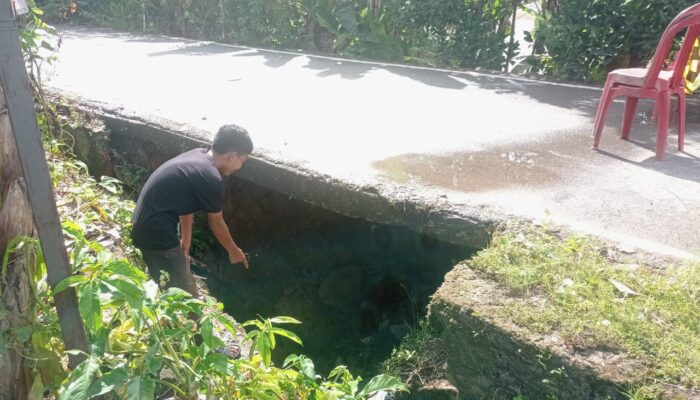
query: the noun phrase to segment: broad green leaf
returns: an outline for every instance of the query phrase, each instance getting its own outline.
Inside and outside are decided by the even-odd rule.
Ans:
[[[343,379],[347,379],[351,378],[351,376],[349,372],[347,367],[343,365],[338,365],[328,374],[330,380],[339,378]]]
[[[69,287],[74,287],[80,284],[89,280],[89,277],[84,275],[72,275],[59,282],[56,286],[54,290],[54,295],[61,292]]]
[[[42,41],[41,43],[41,47],[43,48],[51,51],[55,51],[56,50],[54,46],[50,43],[46,41]]]
[[[67,220],[62,223],[62,227],[64,231],[68,233],[71,236],[75,238],[83,238],[83,230],[81,226],[77,223],[73,221]]]
[[[339,34],[340,33],[338,28],[340,24],[333,13],[332,7],[329,0],[318,0],[315,8],[317,20],[320,26],[335,34]]]
[[[260,335],[261,332],[258,330],[249,331],[244,340],[250,340],[255,338]]]
[[[107,372],[94,382],[89,391],[90,398],[92,398],[115,391],[121,387],[128,377],[128,374],[125,368],[121,367]]]
[[[362,388],[358,394],[358,396],[368,396],[382,390],[395,391],[408,391],[405,385],[397,378],[389,375],[382,374],[374,377]]]
[[[258,329],[262,329],[263,327],[263,325],[261,321],[257,320],[250,320],[243,322],[241,325],[245,327],[254,326],[258,328]]]
[[[2,264],[2,278],[6,277],[7,269],[9,264],[9,260],[10,254],[20,250],[30,239],[30,238],[23,236],[19,236],[12,239],[8,242],[7,246],[3,255]]]
[[[32,345],[34,353],[36,357],[36,366],[40,373],[46,386],[51,387],[59,387],[61,383],[67,375],[61,363],[61,355],[52,340],[52,335],[48,332],[38,330],[32,333]]]
[[[301,321],[298,320],[294,318],[286,316],[276,316],[278,317],[271,318],[270,321],[274,324],[301,324]]]
[[[214,316],[216,320],[220,322],[225,328],[225,329],[234,336],[238,335],[233,323],[230,321],[231,320],[222,314],[215,314]]]
[[[105,270],[111,272],[116,275],[120,275],[126,277],[137,280],[147,280],[148,278],[144,271],[123,260],[111,261],[106,267]]]
[[[344,30],[348,33],[352,35],[357,34],[357,29],[359,24],[357,20],[358,15],[353,4],[345,4],[345,6],[336,11],[337,21]]]
[[[152,311],[147,307],[141,307],[141,312],[150,320],[154,322],[156,321],[156,318]]]
[[[205,317],[201,323],[200,331],[203,340],[206,345],[210,348],[215,349],[224,346],[224,342],[220,339],[214,334],[214,327],[212,322],[209,317]]]
[[[154,375],[158,376],[162,366],[163,360],[161,356],[157,356],[157,354],[160,349],[160,343],[155,343],[149,350],[144,357],[144,363],[147,367],[149,372]]]
[[[95,375],[99,368],[99,361],[95,356],[90,356],[85,360],[74,370],[70,373],[66,380],[68,387],[63,387],[59,394],[59,400],[87,399],[89,396],[89,389],[95,379]]]
[[[314,380],[317,378],[313,361],[307,357],[302,355],[298,355],[292,354],[285,359],[284,366],[286,367],[290,365],[294,366],[298,370],[303,373],[303,375],[309,379]]]
[[[268,336],[264,334],[259,334],[256,338],[254,342],[254,347],[259,353],[262,358],[264,366],[270,366],[271,362],[271,347]]]
[[[179,288],[171,287],[161,294],[161,301],[175,302],[182,301],[192,296],[189,293]]]
[[[82,286],[79,291],[79,310],[87,329],[94,333],[97,332],[102,323],[102,313],[100,305],[99,294],[96,282],[91,282]]]
[[[294,365],[298,363],[300,356],[296,354],[291,354],[287,356],[283,362],[283,368],[287,368]]]
[[[131,379],[127,386],[126,400],[152,400],[155,395],[155,382],[148,376],[136,376]]]
[[[135,285],[131,283],[121,279],[111,279],[107,281],[113,285],[126,300],[134,309],[140,309],[144,297],[144,293]]]
[[[272,328],[271,324],[266,324],[265,330],[265,334],[267,335],[271,350],[275,348],[276,346],[276,342],[275,335],[272,331],[273,328]]]
[[[28,400],[44,400],[44,385],[42,381],[41,375],[35,375],[33,383],[28,394]]]
[[[282,336],[298,344],[303,346],[303,344],[300,338],[294,333],[288,330],[280,328],[272,328],[271,332],[277,335]]]
[[[211,352],[207,355],[205,359],[204,364],[210,366],[208,367],[212,369],[218,372],[218,373],[227,375],[230,373],[229,368],[229,361],[228,357],[220,353]]]

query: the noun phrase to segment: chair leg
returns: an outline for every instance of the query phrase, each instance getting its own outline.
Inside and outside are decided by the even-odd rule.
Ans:
[[[661,162],[664,159],[667,145],[667,138],[670,115],[670,92],[662,92],[657,99],[658,115],[657,140],[656,151],[656,159]]]
[[[684,152],[684,143],[686,123],[685,119],[686,115],[686,98],[684,92],[680,92],[678,95],[678,108],[679,110],[678,115],[679,119],[678,124],[678,148],[680,152]]]
[[[628,139],[630,133],[632,122],[634,118],[639,100],[639,98],[635,97],[627,97],[626,102],[624,115],[623,119],[622,136],[621,134],[622,139]]]
[[[611,80],[606,81],[604,90],[600,100],[595,122],[594,127],[594,140],[593,149],[597,150],[599,145],[607,114],[613,98],[612,85]]]

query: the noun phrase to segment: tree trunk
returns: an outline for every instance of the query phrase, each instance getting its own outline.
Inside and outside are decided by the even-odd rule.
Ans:
[[[17,343],[12,331],[27,324],[32,307],[33,298],[25,261],[31,259],[25,254],[14,254],[9,260],[5,276],[0,276],[0,287],[2,295],[0,299],[0,400],[11,399],[26,399],[31,383],[26,370],[25,360],[20,353],[25,344]],[[34,232],[31,208],[27,196],[20,163],[13,136],[3,90],[0,85],[0,254],[4,255],[9,241],[18,236],[32,236]]]

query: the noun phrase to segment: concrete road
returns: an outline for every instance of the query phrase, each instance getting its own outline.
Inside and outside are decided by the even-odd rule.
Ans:
[[[586,231],[658,251],[695,254],[700,247],[700,103],[690,100],[685,154],[676,151],[676,124],[672,125],[666,162],[654,161],[655,123],[647,118],[652,104],[641,102],[630,142],[619,140],[622,103],[614,104],[599,152],[590,150],[592,124],[600,92],[597,88],[558,84],[469,72],[460,72],[378,64],[167,38],[72,28],[64,30],[59,62],[46,75],[50,86],[93,100],[121,107],[137,115],[159,117],[213,132],[223,123],[237,123],[249,129],[257,147],[278,161],[306,168],[342,181],[362,185],[391,185],[411,189],[420,196],[445,198],[451,207],[482,205],[513,215],[553,220]]]

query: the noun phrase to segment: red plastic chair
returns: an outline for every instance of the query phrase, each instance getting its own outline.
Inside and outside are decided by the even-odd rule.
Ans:
[[[663,160],[665,154],[670,116],[670,102],[673,95],[678,96],[679,108],[678,147],[681,152],[684,146],[686,104],[684,86],[684,71],[695,39],[700,33],[700,3],[685,9],[671,22],[663,34],[652,61],[648,68],[632,68],[615,70],[609,73],[598,108],[594,129],[595,136],[593,149],[598,149],[607,114],[613,99],[619,96],[626,96],[626,101],[621,138],[625,139],[629,137],[633,118],[640,98],[647,98],[655,100],[658,111],[658,120],[656,154],[656,160]],[[673,44],[674,37],[685,29],[687,32],[676,58],[674,68],[667,70],[662,69]]]

